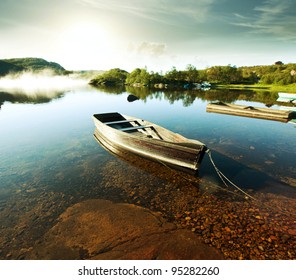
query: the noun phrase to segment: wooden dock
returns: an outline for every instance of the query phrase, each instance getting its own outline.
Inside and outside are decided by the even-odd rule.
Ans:
[[[206,110],[208,112],[227,114],[238,116],[242,116],[247,117],[264,119],[284,122],[288,122],[291,119],[295,118],[296,112],[280,110],[268,108],[255,107],[246,105],[241,105],[219,102],[214,102],[207,105]]]

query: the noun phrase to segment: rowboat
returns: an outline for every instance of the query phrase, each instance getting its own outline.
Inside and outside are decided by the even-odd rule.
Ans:
[[[285,102],[292,103],[296,104],[296,93],[289,93],[279,92],[278,95],[279,96],[277,100],[279,102]]]
[[[226,114],[256,118],[266,119],[271,120],[286,122],[290,119],[292,119],[294,115],[295,117],[295,112],[289,110],[287,111],[268,108],[264,108],[245,105],[241,105],[219,102],[212,102],[214,103],[209,103],[206,108],[206,112],[210,112]]]
[[[134,154],[192,174],[196,174],[207,149],[206,145],[197,140],[189,139],[177,133],[175,133],[151,122],[142,119],[124,115],[116,112],[108,113],[94,114],[93,118],[95,125],[95,130],[94,135],[96,139],[101,145],[116,154],[122,151]]]

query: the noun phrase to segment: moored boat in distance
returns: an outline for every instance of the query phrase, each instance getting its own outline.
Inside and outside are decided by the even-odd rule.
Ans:
[[[219,102],[212,102],[207,105],[206,110],[208,112],[220,113],[225,114],[248,117],[264,119],[277,121],[288,122],[288,120],[293,118],[294,117],[295,117],[296,112],[292,111],[286,111],[268,108],[255,107],[246,105],[241,105]]]
[[[94,114],[93,118],[96,128],[94,134],[95,138],[99,141],[101,145],[116,154],[123,151],[132,153],[137,155],[192,174],[196,174],[198,170],[207,148],[205,144],[197,140],[187,138],[177,133],[168,130],[160,126],[145,120],[120,114],[119,112],[110,113]]]
[[[296,104],[296,93],[289,93],[279,92],[278,95],[279,96],[277,100],[279,102],[285,102],[292,103]]]
[[[204,81],[200,83],[193,83],[194,88],[197,89],[204,90],[204,91],[212,89],[211,88],[211,84],[209,82],[205,81]]]

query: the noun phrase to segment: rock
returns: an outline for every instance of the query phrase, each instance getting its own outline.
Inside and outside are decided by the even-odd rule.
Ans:
[[[110,201],[97,199],[82,202],[70,207],[61,215],[57,224],[46,233],[41,243],[35,246],[28,256],[28,259],[223,259],[223,255],[213,248],[207,245],[195,234],[189,230],[183,229],[177,229],[175,225],[167,222],[158,214],[147,209],[130,204],[117,204]]]
[[[136,96],[132,94],[130,94],[130,96],[129,94],[127,98],[128,102],[132,102],[140,99]]]

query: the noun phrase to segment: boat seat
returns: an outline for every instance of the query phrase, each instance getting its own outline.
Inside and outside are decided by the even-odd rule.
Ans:
[[[124,128],[120,128],[119,130],[124,131],[129,131],[141,129],[154,127],[151,125],[143,125],[141,126],[136,126]]]
[[[117,124],[130,122],[134,122],[138,120],[121,120],[117,121],[105,122],[104,124],[108,125]]]

